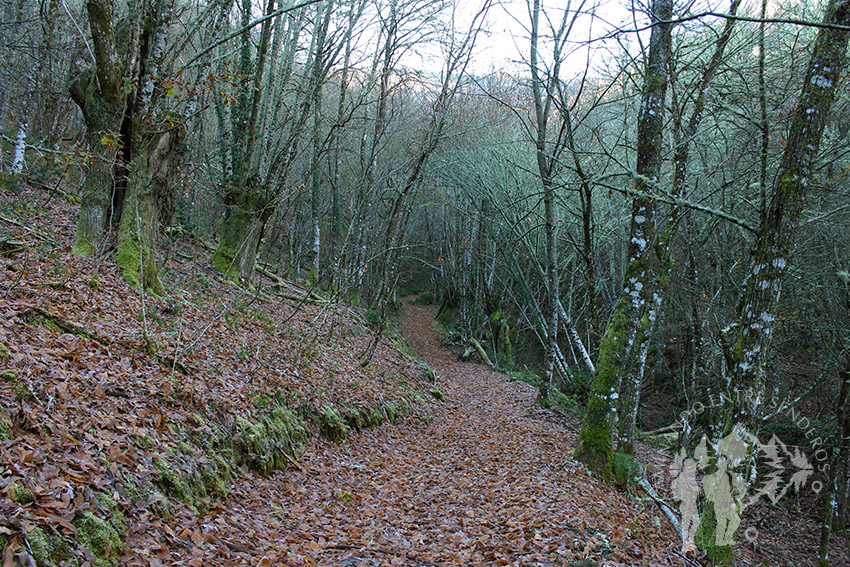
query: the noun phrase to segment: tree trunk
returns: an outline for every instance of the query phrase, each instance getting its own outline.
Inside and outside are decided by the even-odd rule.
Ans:
[[[640,375],[626,376],[623,372],[629,368],[629,355],[634,352],[641,353],[655,313],[656,303],[653,293],[654,286],[649,261],[655,237],[655,201],[645,196],[640,196],[633,199],[628,260],[625,277],[625,288],[600,343],[598,359],[587,408],[575,453],[576,457],[587,465],[591,471],[607,479],[612,477],[613,436],[622,380],[633,380],[629,387],[639,389]],[[652,191],[652,185],[658,181],[662,157],[664,102],[667,84],[667,65],[670,52],[672,0],[656,0],[653,4],[653,25],[646,68],[645,81],[638,122],[637,173],[636,189],[643,195]],[[623,409],[627,415],[638,400],[637,392]]]
[[[850,395],[850,359],[848,359],[848,365],[841,373],[841,382],[839,394],[839,400],[836,406],[836,432],[840,432],[840,438],[836,440],[833,447],[830,470],[831,481],[831,492],[825,513],[824,521],[822,525],[818,556],[817,567],[829,567],[829,545],[833,529],[840,510],[839,501],[847,481],[847,453],[850,448],[850,414],[848,406],[848,395]]]
[[[849,34],[841,29],[820,28],[816,37],[811,59],[789,133],[786,147],[770,204],[757,236],[753,259],[738,308],[736,322],[724,329],[724,353],[731,375],[729,390],[746,391],[754,395],[737,396],[718,423],[718,439],[738,424],[752,430],[760,416],[765,384],[765,362],[773,332],[783,279],[787,269],[800,215],[804,206],[818,150],[845,61]],[[850,25],[850,0],[830,0],[823,21],[828,24]],[[716,557],[721,564],[731,565],[734,559],[734,546],[719,546],[708,540],[708,557]]]
[[[264,191],[260,188],[249,187],[228,187],[225,199],[226,212],[222,224],[222,236],[218,247],[212,259],[212,264],[216,269],[227,277],[245,283],[250,283],[252,277],[261,238],[267,221],[273,211]]]
[[[124,205],[118,233],[118,253],[116,261],[129,284],[159,297],[166,292],[159,278],[155,257],[160,217],[160,207],[168,191],[170,161],[183,135],[183,125],[178,123],[168,127],[168,119],[163,119],[159,125],[136,125],[137,129],[144,130],[134,135],[133,145],[135,157],[131,165]]]
[[[81,208],[73,250],[76,254],[91,256],[102,246],[111,214],[113,183],[113,168],[119,145],[119,132],[124,111],[126,96],[122,87],[122,75],[116,47],[113,25],[113,0],[87,0],[86,5],[96,63],[95,73],[83,73],[70,87],[72,97],[82,110],[86,127],[85,139],[91,156],[82,190]]]

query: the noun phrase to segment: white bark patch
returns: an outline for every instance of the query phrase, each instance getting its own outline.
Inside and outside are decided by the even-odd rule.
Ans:
[[[833,81],[830,79],[820,74],[814,74],[811,80],[811,84],[825,89],[833,87]]]
[[[16,175],[20,174],[23,170],[26,145],[26,140],[27,122],[20,122],[18,128],[15,146],[13,161],[11,165],[11,172]]]

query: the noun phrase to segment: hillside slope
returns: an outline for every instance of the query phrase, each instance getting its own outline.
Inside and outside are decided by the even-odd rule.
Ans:
[[[306,302],[276,298],[272,284],[286,286],[284,295],[297,298],[309,295],[295,283],[258,279],[259,294],[228,285],[208,266],[207,253],[187,239],[177,239],[166,246],[169,298],[154,299],[126,286],[111,263],[71,256],[75,208],[50,194],[25,189],[16,195],[0,189],[0,371],[0,544],[6,566],[23,552],[40,564],[88,561],[96,565],[173,563],[186,557],[187,522],[228,518],[222,510],[260,477],[278,478],[280,470],[297,467],[298,454],[315,433],[340,443],[350,431],[376,427],[410,412],[410,406],[430,400],[427,369],[387,341],[380,344],[370,365],[363,369],[356,356],[368,347],[371,336],[360,312],[310,296]],[[211,539],[224,563],[237,561],[246,542]]]

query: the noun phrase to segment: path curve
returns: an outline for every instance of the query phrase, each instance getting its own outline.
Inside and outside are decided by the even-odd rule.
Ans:
[[[300,469],[276,475],[227,507],[245,506],[239,514],[268,515],[256,532],[242,534],[255,545],[262,542],[269,550],[269,564],[361,566],[420,565],[488,565],[566,566],[576,559],[591,558],[606,566],[643,565],[676,565],[672,533],[649,506],[618,493],[592,477],[569,456],[576,434],[551,420],[552,414],[535,406],[535,389],[477,364],[459,362],[441,343],[432,326],[435,308],[407,304],[400,320],[413,352],[441,376],[437,385],[447,393],[446,404],[423,403],[403,422],[350,436],[349,441],[339,446],[320,440],[312,441],[302,458]],[[222,536],[233,537],[239,526],[225,523],[217,528]]]

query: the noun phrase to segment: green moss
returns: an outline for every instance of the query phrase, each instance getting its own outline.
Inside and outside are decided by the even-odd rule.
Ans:
[[[7,362],[10,358],[10,352],[8,348],[4,343],[0,342],[0,362]]]
[[[174,470],[165,460],[158,459],[153,462],[154,467],[158,473],[157,483],[166,495],[171,496],[184,503],[191,504],[194,500],[192,492],[187,484],[178,472]]]
[[[24,505],[29,504],[35,501],[35,496],[32,490],[23,484],[15,482],[12,486],[12,492],[13,492],[15,501],[19,504]]]
[[[76,255],[87,257],[93,256],[96,252],[96,248],[89,242],[83,237],[78,236],[77,240],[72,248],[72,253]]]
[[[428,391],[432,397],[441,402],[446,402],[447,400],[446,394],[440,389],[433,388]]]
[[[183,442],[179,442],[176,448],[177,451],[185,455],[192,456],[196,455],[194,451],[188,443]]]
[[[118,246],[117,252],[116,263],[122,270],[122,274],[126,282],[134,288],[141,289],[142,285],[140,278],[142,271],[141,247],[139,243],[139,235],[133,234],[126,238],[121,240]],[[147,267],[155,271],[156,267],[152,266],[145,266],[147,274],[145,279],[146,291],[152,295],[160,297],[165,295],[165,289],[156,273],[149,273]]]
[[[113,526],[121,533],[126,532],[127,528],[126,519],[119,505],[111,497],[106,494],[101,494],[97,496],[97,503],[101,510],[108,515]]]
[[[28,386],[18,379],[16,371],[8,369],[0,372],[0,379],[10,384],[12,390],[18,398],[24,401],[30,401],[34,395]]]
[[[159,517],[167,517],[170,513],[167,498],[160,493],[156,488],[154,484],[146,480],[140,481],[135,478],[131,478],[124,484],[124,494],[135,504],[148,504],[151,510]]]
[[[581,418],[583,415],[583,409],[577,400],[575,395],[567,396],[559,388],[552,388],[550,392],[551,401],[557,409],[577,418]]]
[[[222,239],[211,260],[212,266],[221,273],[230,276],[235,276],[235,260],[237,253],[237,249],[231,246],[223,239]],[[246,230],[248,226],[246,222],[245,226]]]
[[[340,500],[347,503],[351,503],[355,501],[355,496],[351,492],[341,489],[337,489],[334,493],[335,497]]]
[[[586,464],[591,471],[611,481],[612,473],[613,444],[612,439],[613,425],[612,420],[613,412],[611,395],[619,386],[619,380],[629,329],[627,312],[630,298],[623,298],[619,302],[605,333],[600,341],[599,354],[590,394],[575,453],[576,458]]]
[[[317,417],[321,434],[328,439],[336,443],[340,443],[346,439],[350,429],[343,417],[337,409],[329,405],[325,405],[320,410]]]
[[[254,418],[237,416],[233,425],[233,430],[230,437],[235,464],[244,464],[264,475],[268,475],[275,470],[284,470],[298,449],[307,438],[307,431],[303,422],[291,411],[282,409]]]
[[[612,465],[612,470],[613,480],[616,485],[622,488],[629,488],[634,486],[639,476],[639,465],[633,456],[619,451],[613,454]]]
[[[205,489],[208,494],[213,495],[223,500],[228,497],[229,491],[227,482],[231,477],[229,468],[222,458],[223,467],[218,462],[214,462],[209,466],[204,466],[200,468],[200,472],[201,480]]]
[[[110,567],[118,564],[118,559],[124,547],[120,534],[110,523],[89,511],[76,518],[73,522],[78,531],[78,541],[91,552],[93,559],[93,566],[98,567]]]
[[[715,565],[722,566],[734,566],[735,546],[721,546],[717,545],[716,538],[717,520],[715,515],[713,502],[705,500],[703,511],[700,516],[700,522],[695,535],[695,542],[699,548],[706,553],[706,559]]]
[[[45,532],[42,528],[37,526],[26,534],[26,539],[33,558],[38,566],[45,565],[53,565],[68,558],[70,554],[69,546],[58,536]]]
[[[0,416],[0,442],[14,440],[14,434],[11,422],[4,417]]]

